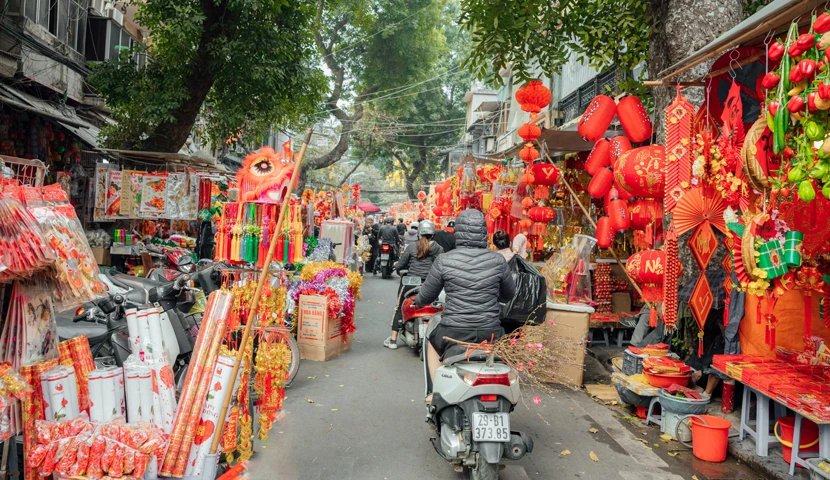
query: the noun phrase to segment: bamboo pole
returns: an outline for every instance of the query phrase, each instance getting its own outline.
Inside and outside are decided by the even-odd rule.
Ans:
[[[282,203],[278,219],[264,263],[264,267],[259,279],[251,304],[249,317],[246,324],[231,375],[232,382],[236,379],[244,356],[245,348],[248,342],[255,319],[264,286],[268,278],[267,274],[274,255],[278,237],[286,216],[290,199],[294,189],[294,185],[298,180],[303,159],[314,130],[310,127],[307,132],[295,163],[293,173]],[[227,413],[231,400],[231,395],[226,395],[219,416],[216,431],[210,451],[211,456],[216,454],[221,439]],[[247,388],[247,386],[240,386],[240,388]]]

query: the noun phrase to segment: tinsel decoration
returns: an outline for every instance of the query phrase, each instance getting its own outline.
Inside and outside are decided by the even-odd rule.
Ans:
[[[268,439],[268,433],[280,413],[284,396],[284,388],[291,355],[290,350],[283,341],[282,335],[276,335],[272,332],[262,331],[259,337],[259,341],[254,368],[256,372],[255,377],[254,388],[259,398],[259,438],[264,441]]]
[[[333,248],[331,239],[327,238],[321,238],[317,240],[317,244],[311,252],[307,257],[309,262],[324,262],[329,260]]]
[[[666,274],[664,282],[664,308],[663,321],[666,326],[667,331],[671,331],[676,328],[678,307],[678,281],[680,277],[682,269],[681,263],[679,258],[678,241],[678,237],[673,228],[666,232],[664,249],[666,258]]]
[[[665,109],[666,147],[666,157],[665,208],[667,213],[672,212],[676,204],[682,197],[685,191],[690,188],[693,158],[691,146],[691,124],[694,113],[694,106],[681,95],[678,87],[676,99]]]

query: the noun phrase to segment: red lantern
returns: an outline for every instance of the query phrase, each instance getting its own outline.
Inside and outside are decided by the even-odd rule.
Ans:
[[[663,251],[653,250],[645,250],[637,253],[630,256],[626,265],[626,269],[633,279],[643,289],[643,299],[648,302],[661,302],[663,298],[663,286],[665,266],[665,255]]]
[[[648,113],[638,97],[634,96],[628,96],[619,101],[617,108],[617,116],[621,125],[629,139],[634,142],[642,142],[648,140],[652,134],[652,124]]]
[[[518,103],[522,106],[522,110],[534,114],[538,113],[549,104],[552,98],[550,90],[542,84],[541,80],[531,80],[517,91],[515,97]]]
[[[621,199],[611,200],[609,207],[609,216],[612,228],[616,231],[622,231],[627,230],[630,226],[630,220],[626,201]]]
[[[597,244],[598,248],[608,248],[612,246],[615,233],[611,226],[611,222],[608,216],[604,216],[598,219],[596,232]]]
[[[433,214],[438,217],[442,216],[443,210],[441,206],[434,206],[432,210]]]
[[[601,138],[596,142],[585,163],[585,169],[590,175],[594,175],[598,169],[611,165],[611,156],[610,143],[606,138]]]
[[[598,95],[590,102],[578,124],[578,133],[587,141],[594,142],[602,138],[610,125],[616,113],[616,104],[612,98],[604,95]]]
[[[426,193],[422,190],[417,193],[417,196],[418,200],[423,201],[424,201],[426,197]]]
[[[525,197],[522,201],[522,206],[526,209],[531,207],[535,204],[534,203],[533,199],[529,197]]]
[[[435,186],[435,192],[440,195],[442,193],[446,190],[446,186],[442,183],[439,183],[439,184]]]
[[[541,134],[541,128],[537,124],[528,122],[524,124],[518,129],[517,134],[521,138],[526,142],[532,142],[538,138]]]
[[[520,220],[519,224],[521,228],[526,229],[532,226],[532,224],[531,220],[527,218],[522,218],[524,219]]]
[[[555,216],[555,211],[551,208],[547,207],[543,207],[537,206],[529,209],[528,214],[529,218],[534,222],[547,223],[553,220]]]
[[[539,155],[538,151],[530,144],[526,144],[520,152],[520,158],[526,162],[531,162],[537,159]]]
[[[635,230],[644,230],[650,225],[662,220],[663,216],[663,202],[659,200],[637,199],[628,206],[628,210],[630,219],[630,227]]]
[[[615,162],[622,154],[632,149],[631,143],[627,137],[623,136],[618,136],[610,139],[610,149],[611,163]]]
[[[622,154],[613,165],[615,179],[617,186],[634,196],[648,198],[662,198],[664,194],[665,147],[660,145],[650,145],[630,150]]]
[[[627,201],[633,198],[631,194],[624,190],[620,188],[619,187],[615,181],[613,185],[613,187],[617,192],[617,197],[619,198]]]
[[[606,168],[600,168],[588,184],[587,190],[590,195],[595,198],[600,198],[606,195],[610,190],[613,180],[613,175],[611,171]]]
[[[526,171],[534,177],[530,184],[537,185],[544,185],[546,186],[555,185],[559,178],[559,170],[555,165],[547,163],[539,163],[528,165]]]

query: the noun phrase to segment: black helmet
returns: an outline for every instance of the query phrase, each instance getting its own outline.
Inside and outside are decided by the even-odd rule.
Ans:
[[[388,216],[386,219],[386,223],[389,224],[394,224],[394,220],[395,221],[393,216]]]

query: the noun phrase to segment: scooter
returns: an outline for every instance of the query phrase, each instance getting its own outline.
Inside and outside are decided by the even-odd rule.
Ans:
[[[430,320],[436,315],[441,313],[444,309],[442,302],[435,302],[429,305],[423,307],[419,307],[413,303],[420,290],[421,279],[419,277],[405,276],[401,279],[404,287],[411,286],[415,287],[407,292],[401,306],[403,325],[400,333],[406,344],[416,354],[423,358],[422,340],[425,334]]]
[[[395,245],[387,243],[383,243],[380,248],[379,264],[377,261],[375,266],[376,270],[380,270],[383,279],[387,279],[391,278],[394,264],[397,259],[397,250]]]
[[[432,400],[427,406],[427,422],[436,429],[438,436],[431,439],[436,452],[451,464],[457,471],[468,470],[470,480],[497,480],[502,459],[518,460],[533,450],[533,440],[525,433],[510,430],[510,415],[520,398],[519,375],[514,369],[503,363],[493,353],[482,350],[467,352],[465,348],[457,345],[446,349],[442,363],[436,371],[434,386],[430,378],[428,360],[423,361],[427,395],[432,392]],[[429,325],[421,347],[426,349],[428,334],[440,323],[440,315],[435,315]]]

